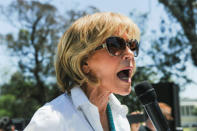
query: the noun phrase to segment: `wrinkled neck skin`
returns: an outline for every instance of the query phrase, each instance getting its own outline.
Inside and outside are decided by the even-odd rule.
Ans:
[[[102,115],[103,113],[103,116],[106,112],[107,105],[109,100],[109,94],[110,96],[111,92],[105,90],[101,90],[104,88],[100,87],[97,87],[87,86],[85,92],[87,96],[91,103],[95,105],[95,107],[96,105],[99,111],[99,114]]]

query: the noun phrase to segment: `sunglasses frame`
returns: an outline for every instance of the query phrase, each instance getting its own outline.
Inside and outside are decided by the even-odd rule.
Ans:
[[[123,38],[119,37],[117,37],[123,39],[127,47],[128,45],[128,48],[131,44],[130,43],[134,41],[136,42],[136,49],[133,51],[133,50],[129,48],[132,52],[137,52],[135,53],[134,53],[134,57],[137,57],[139,53],[139,44],[137,40],[136,39],[132,39],[128,41],[130,42],[126,42]],[[95,50],[100,50],[98,49],[106,48],[108,53],[112,56],[117,56],[119,55],[115,55],[110,52],[108,48],[109,48],[107,45],[107,43],[103,43],[103,44],[98,46]],[[113,37],[108,37],[111,38]],[[115,35],[114,37],[116,37]]]

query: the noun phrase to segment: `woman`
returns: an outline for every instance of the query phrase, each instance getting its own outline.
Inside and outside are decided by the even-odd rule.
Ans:
[[[92,15],[88,15],[79,19],[75,22],[72,25],[63,35],[58,45],[58,51],[55,64],[57,81],[61,90],[65,93],[42,107],[35,113],[31,121],[24,131],[45,131],[43,130],[52,131],[56,130],[59,131],[103,131],[115,130],[118,131],[129,131],[130,127],[126,117],[127,111],[127,107],[120,104],[120,103],[113,94],[128,95],[131,90],[131,79],[135,70],[135,62],[134,57],[138,55],[138,51],[139,45],[138,45],[140,34],[138,27],[127,17],[119,14],[107,12],[105,13],[96,13]]]

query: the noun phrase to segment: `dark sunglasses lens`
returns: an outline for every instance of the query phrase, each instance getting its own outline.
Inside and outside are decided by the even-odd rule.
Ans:
[[[134,53],[134,56],[137,57],[139,52],[139,45],[137,41],[138,40],[132,40],[129,42],[130,48]]]
[[[110,54],[112,54],[114,56],[120,55],[125,49],[126,48],[126,44],[124,40],[125,39],[123,39],[119,37],[108,37],[110,38],[106,39],[107,48]]]

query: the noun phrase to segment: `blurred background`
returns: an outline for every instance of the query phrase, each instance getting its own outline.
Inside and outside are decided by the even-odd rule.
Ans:
[[[141,31],[140,54],[136,60],[137,66],[137,71],[133,79],[133,86],[139,82],[146,80],[152,83],[158,94],[158,100],[167,103],[172,109],[172,117],[173,115],[172,127],[175,131],[183,127],[183,130],[193,130],[197,131],[197,39],[197,0],[104,0],[27,0],[8,0],[4,1],[0,1],[0,123],[5,123],[5,117],[10,119],[12,124],[17,130],[22,130],[30,120],[35,111],[45,103],[51,100],[61,94],[56,84],[55,74],[53,64],[55,56],[57,44],[59,39],[65,31],[75,20],[84,15],[99,12],[107,11],[120,13],[129,17],[139,26]],[[142,107],[133,90],[131,94],[125,97],[117,96],[121,102],[129,107],[129,113],[137,110],[142,111]]]

